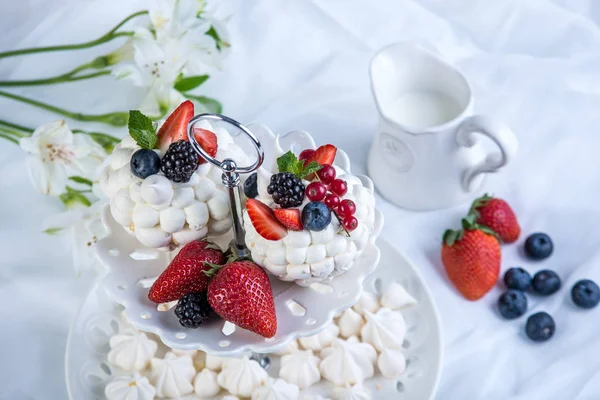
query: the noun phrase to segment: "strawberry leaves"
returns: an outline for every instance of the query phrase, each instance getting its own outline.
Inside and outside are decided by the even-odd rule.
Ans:
[[[303,179],[312,174],[318,171],[322,167],[316,162],[312,161],[305,165],[305,160],[299,160],[295,154],[291,151],[289,151],[277,159],[277,163],[279,172],[288,172],[293,174],[297,176],[298,178]]]
[[[155,126],[151,119],[139,111],[137,110],[131,110],[129,113],[128,129],[131,136],[139,146],[145,149],[154,149],[158,143],[158,138]]]
[[[471,213],[461,220],[462,229],[456,230],[446,230],[443,235],[443,244],[450,246],[454,245],[454,243],[461,240],[464,235],[464,231],[469,230],[479,230],[485,233],[493,236],[499,239],[497,233],[488,227],[477,223],[477,216]]]

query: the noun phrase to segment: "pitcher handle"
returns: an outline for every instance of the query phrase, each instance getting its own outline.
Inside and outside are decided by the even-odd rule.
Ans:
[[[469,168],[463,173],[462,182],[463,189],[468,192],[473,191],[475,178],[479,175],[485,173],[492,173],[497,171],[513,160],[516,155],[518,147],[518,141],[514,133],[504,124],[482,115],[476,115],[468,118],[459,126],[456,135],[456,141],[459,146],[468,147],[474,146],[477,142],[476,133],[482,134],[490,138],[496,145],[500,151],[489,153],[483,161]]]

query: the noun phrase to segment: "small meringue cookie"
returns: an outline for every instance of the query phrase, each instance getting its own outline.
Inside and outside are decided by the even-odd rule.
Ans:
[[[151,228],[159,223],[159,219],[160,213],[148,205],[146,204],[136,204],[133,210],[132,219],[133,223],[136,228]]]
[[[373,377],[374,373],[374,363],[377,357],[375,349],[369,343],[361,343],[356,337],[352,337],[347,340],[336,339],[331,347],[324,349],[322,353],[323,358],[319,366],[322,376],[328,380],[339,386],[350,385],[360,383],[364,380]]]
[[[409,294],[406,290],[399,282],[393,281],[384,289],[381,298],[381,306],[394,310],[401,310],[416,305],[417,303],[416,299]]]
[[[184,226],[186,219],[185,212],[181,209],[173,207],[170,207],[160,212],[160,225],[163,230],[168,233],[172,233],[180,231]]]
[[[220,190],[216,190],[213,197],[209,200],[208,200],[207,204],[210,216],[216,220],[221,220],[228,217],[230,213],[229,197],[224,191]]]
[[[178,356],[185,356],[185,355],[189,356],[193,358],[197,355],[198,351],[199,350],[184,350],[174,349],[170,349],[171,352]],[[177,302],[178,301],[174,301],[175,305]],[[170,304],[168,303],[162,303],[165,304]]]
[[[110,166],[113,170],[117,170],[125,166],[129,167],[131,159],[132,153],[133,155],[134,150],[130,148],[121,148],[113,151],[110,158]]]
[[[151,362],[151,381],[156,388],[156,393],[157,397],[173,397],[177,398],[192,393],[194,389],[192,381],[196,373],[192,359],[189,355],[178,356],[171,352],[165,355],[164,359],[153,358]]]
[[[142,370],[146,367],[156,352],[158,347],[156,342],[148,338],[146,334],[140,331],[133,331],[132,333],[115,335],[110,338],[109,343],[111,349],[107,357],[110,364],[118,367],[126,371]]]
[[[144,245],[148,247],[155,248],[160,248],[168,246],[171,241],[171,235],[164,231],[158,227],[153,227],[151,228],[141,228],[135,229],[135,237]]]
[[[137,371],[133,375],[117,376],[110,381],[106,386],[104,392],[107,400],[150,400],[154,399],[156,392],[155,388],[151,385],[146,377],[141,376]]]
[[[191,230],[200,230],[204,228],[207,224],[209,220],[209,212],[206,203],[195,201],[183,209],[186,219],[186,220]]]
[[[296,385],[302,389],[306,388],[320,381],[321,375],[318,365],[319,365],[320,359],[314,355],[310,349],[305,351],[296,351],[286,355],[281,358],[281,366],[279,376],[287,381]]]
[[[144,201],[141,196],[141,186],[142,182],[141,181],[137,181],[130,184],[129,189],[129,195],[132,201],[136,203],[143,203]]]
[[[334,257],[344,252],[347,246],[346,239],[339,235],[335,235],[331,241],[326,244],[327,256],[330,257]]]
[[[288,247],[286,250],[286,259],[289,264],[296,264],[296,265],[304,263],[306,259],[308,248],[306,247],[302,247],[298,248]]]
[[[132,216],[133,210],[135,203],[133,203],[129,197],[128,189],[120,189],[115,196],[111,198],[110,203],[110,208],[111,214],[115,220],[120,224],[125,226],[129,226],[132,221]]]
[[[380,371],[383,376],[388,379],[396,379],[405,372],[406,368],[406,359],[404,355],[401,350],[395,349],[384,349],[381,353],[378,358],[377,364]]]
[[[198,395],[203,398],[216,396],[220,392],[221,388],[217,381],[217,373],[209,369],[205,368],[198,373],[194,379],[193,386],[194,384],[194,392]]]
[[[310,245],[311,241],[311,237],[310,232],[305,230],[303,231],[288,231],[287,235],[283,239],[284,244],[289,248],[306,248]]]
[[[286,272],[288,277],[295,280],[307,279],[311,277],[311,272],[309,264],[300,264],[298,265],[288,264],[286,268]]]
[[[282,356],[296,352],[300,350],[299,348],[298,341],[296,340],[291,340],[287,345],[280,350],[274,352],[272,353],[278,356]]]
[[[337,400],[370,400],[373,398],[370,391],[360,383],[353,386],[348,385],[344,387],[336,387],[334,390],[334,398]]]
[[[351,308],[344,310],[338,321],[338,325],[340,329],[340,335],[345,338],[359,335],[362,327],[364,323],[362,316]]]
[[[287,263],[285,262],[282,264],[274,264],[268,259],[265,260],[263,256],[258,252],[252,252],[252,257],[255,262],[259,263],[272,274],[276,276],[285,275],[287,272]]]
[[[327,398],[317,394],[303,394],[303,397],[302,395],[301,400],[332,400],[329,398]]]
[[[131,183],[140,180],[132,174],[129,164],[125,166],[120,168],[112,172],[111,177],[110,175],[109,181],[112,185],[116,185],[119,189],[128,187]]]
[[[376,296],[372,292],[363,291],[357,303],[352,308],[359,313],[364,315],[365,310],[374,314],[379,308],[379,301]]]
[[[258,362],[254,360],[250,360],[246,355],[241,358],[230,358],[224,361],[222,365],[222,370],[217,377],[219,385],[227,390],[231,393],[243,397],[250,397],[253,391],[258,387],[264,384],[268,378],[267,372],[260,366]]]
[[[320,350],[331,345],[335,339],[339,334],[339,327],[332,323],[329,323],[324,330],[317,334],[312,336],[299,338],[299,342],[304,349],[315,350]]]
[[[366,323],[361,330],[361,336],[364,341],[373,345],[380,352],[387,348],[390,349],[401,349],[406,332],[406,324],[401,313],[385,308],[381,308],[374,314],[367,311],[364,312]]]
[[[214,195],[216,190],[216,185],[211,179],[204,177],[199,180],[198,184],[194,187],[195,192],[195,196],[198,201],[206,202],[211,199]]]
[[[223,362],[229,358],[223,357],[221,357],[213,355],[207,353],[206,355],[205,362],[205,367],[211,370],[216,371],[220,371],[222,367]]]
[[[173,195],[173,188],[171,182],[164,176],[154,174],[156,175],[151,175],[144,179],[141,186],[141,196],[148,204],[157,206],[170,203]]]
[[[322,244],[312,244],[307,248],[306,259],[306,263],[313,263],[323,261],[327,257],[327,253],[326,246]]]
[[[173,197],[171,201],[171,205],[176,208],[182,209],[190,205],[194,201],[195,197],[194,189],[190,187],[181,187],[174,190]]]
[[[193,175],[196,175],[197,177],[198,178],[192,186],[194,187],[198,185],[199,180],[198,179],[204,177],[205,177],[211,168],[213,168],[212,164],[208,163],[204,163],[204,164],[199,165],[196,171]]]
[[[255,389],[252,393],[251,400],[297,400],[299,396],[299,390],[298,386],[287,382],[282,379],[268,378],[267,382],[262,386]]]
[[[227,395],[223,396],[221,400],[241,400],[236,396],[230,395]]]

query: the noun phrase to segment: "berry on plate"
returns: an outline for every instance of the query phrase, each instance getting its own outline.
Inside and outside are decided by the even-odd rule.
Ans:
[[[468,300],[477,300],[484,296],[495,284],[498,279],[500,268],[501,254],[499,240],[489,228],[476,225],[474,216],[470,215],[462,221],[463,229],[456,231],[448,230],[444,233],[441,254],[443,264],[451,281],[461,294]]]
[[[552,317],[548,313],[544,312],[539,312],[530,316],[527,320],[525,330],[528,337],[532,340],[538,342],[542,342],[547,340],[551,338],[555,331],[555,323]]]
[[[184,183],[189,181],[192,175],[198,169],[198,156],[190,143],[184,140],[179,140],[179,141],[172,143],[164,155],[161,164],[161,170],[169,180],[178,183]]]
[[[273,210],[263,203],[254,199],[248,199],[246,205],[248,215],[257,233],[265,239],[275,241],[281,239],[287,235],[287,229],[276,217]]]
[[[553,250],[553,244],[551,238],[547,234],[543,233],[533,233],[527,238],[524,246],[525,254],[531,259],[536,260],[540,260],[544,259],[548,257],[552,254]]]
[[[273,211],[277,220],[283,224],[287,229],[294,231],[302,231],[303,229],[301,218],[300,210],[296,209],[285,209],[281,208],[279,209],[274,209]]]
[[[130,163],[131,172],[136,176],[142,179],[159,172],[161,163],[160,157],[155,151],[148,149],[140,149],[133,153],[131,158]]]
[[[532,288],[535,293],[546,296],[556,293],[561,287],[561,282],[560,278],[556,272],[549,270],[541,270],[534,275],[532,282]]]
[[[215,312],[224,319],[244,329],[249,330],[267,338],[273,337],[277,329],[277,323],[275,305],[270,281],[265,271],[252,261],[234,261],[222,267],[216,266],[206,274],[212,276],[208,289],[208,301]]]
[[[502,294],[498,300],[498,309],[503,318],[510,319],[514,319],[519,317],[523,315],[527,310],[527,299],[525,295],[522,291],[516,290],[509,290]]]
[[[284,208],[297,207],[301,205],[305,194],[305,188],[301,179],[292,173],[288,172],[281,172],[271,176],[270,182],[267,188],[267,192],[273,197],[274,202]]]
[[[486,226],[496,232],[501,240],[506,243],[512,243],[516,241],[520,234],[521,230],[515,214],[509,204],[505,200],[485,195],[475,200],[471,207],[470,212],[476,216],[476,223]]]
[[[306,191],[306,195],[310,201],[321,201],[326,197],[327,193],[327,187],[323,183],[319,182],[312,182],[307,186]]]
[[[302,222],[305,228],[312,231],[321,231],[325,229],[331,222],[332,214],[328,207],[324,203],[320,202],[310,202],[304,206],[302,213]]]
[[[243,189],[245,194],[247,198],[254,198],[258,196],[257,177],[257,172],[253,173],[248,177],[244,183]]]
[[[194,104],[188,100],[180,104],[169,116],[159,129],[158,134],[158,146],[162,154],[164,154],[172,143],[181,140],[187,140],[187,125],[194,115]]]
[[[523,291],[527,291],[531,286],[532,277],[527,271],[520,267],[513,267],[506,272],[504,276],[504,282],[507,288],[517,290]]]
[[[319,178],[319,180],[325,184],[328,184],[332,182],[336,177],[336,171],[335,169],[332,165],[328,164],[324,164],[326,165],[322,165],[321,170],[317,171],[317,175]]]
[[[205,292],[189,293],[183,296],[179,301],[174,310],[174,312],[182,326],[188,328],[193,329],[197,328],[209,320],[210,316],[214,315],[214,313],[208,302],[206,290]]]
[[[220,265],[225,263],[225,256],[216,246],[206,241],[198,241],[191,242],[184,246],[158,278],[151,287],[148,296],[150,300],[156,303],[164,303],[181,299],[185,294],[206,291],[208,287],[208,278],[203,272],[211,268],[204,263],[208,263]]]
[[[600,301],[600,289],[596,283],[588,279],[584,279],[576,282],[571,291],[572,300],[577,306],[582,308],[589,309],[596,307]]]

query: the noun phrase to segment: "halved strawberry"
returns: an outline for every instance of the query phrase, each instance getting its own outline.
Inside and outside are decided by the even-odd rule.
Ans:
[[[166,152],[170,144],[179,140],[188,140],[187,135],[187,125],[194,115],[194,106],[192,102],[188,100],[186,100],[177,107],[169,116],[160,128],[157,135],[158,137],[158,145],[162,155]]]
[[[310,162],[314,161],[321,165],[328,164],[332,165],[334,161],[336,155],[337,149],[336,147],[330,144],[326,144],[317,148],[313,155],[305,161],[307,166]]]
[[[282,208],[278,209],[273,209],[276,219],[283,224],[287,229],[295,231],[303,231],[303,225],[301,221],[301,217],[300,210],[296,209],[287,209]]]
[[[199,144],[211,157],[215,157],[217,152],[218,147],[217,140],[217,136],[211,131],[205,129],[199,128],[194,128],[194,135],[196,139]],[[208,162],[201,157],[199,157],[199,163],[202,164]]]
[[[287,235],[287,230],[283,224],[278,221],[272,209],[260,201],[253,199],[248,199],[246,205],[249,217],[256,231],[265,239],[275,241],[281,239]]]

